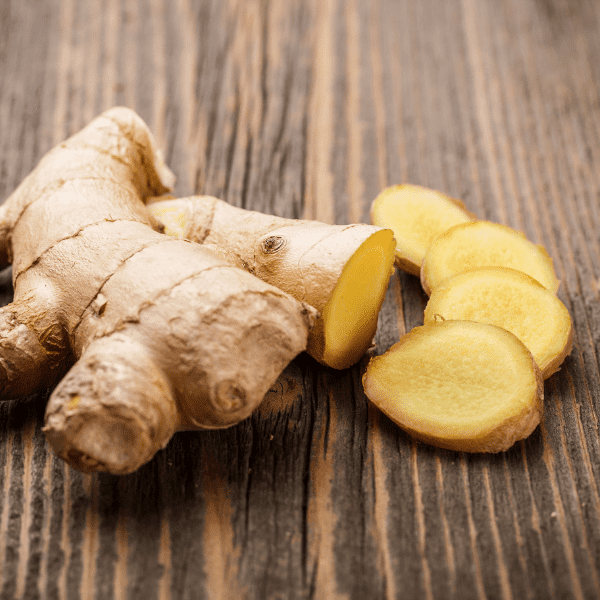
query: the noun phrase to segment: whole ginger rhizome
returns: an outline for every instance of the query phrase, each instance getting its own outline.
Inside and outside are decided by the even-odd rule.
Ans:
[[[60,456],[78,469],[124,473],[133,471],[164,447],[175,431],[182,429],[226,427],[248,417],[292,358],[306,348],[308,333],[316,317],[316,310],[232,265],[208,248],[164,235],[158,222],[148,213],[143,200],[169,190],[170,176],[143,121],[129,109],[119,108],[106,112],[81,131],[51,151],[0,208],[0,257],[13,264],[14,302],[0,310],[1,357],[0,386],[2,398],[22,396],[60,380],[47,405],[45,432],[51,445]]]

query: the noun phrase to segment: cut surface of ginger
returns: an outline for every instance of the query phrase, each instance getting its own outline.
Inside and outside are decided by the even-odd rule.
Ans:
[[[504,329],[491,325],[465,321],[446,321],[415,328],[385,353],[371,360],[363,377],[363,385],[367,397],[396,423],[416,439],[447,449],[474,452],[497,452],[507,450],[517,441],[530,435],[540,421],[543,411],[543,382],[541,374],[530,353],[518,338]]]
[[[461,202],[435,190],[411,184],[404,184],[386,188],[374,200],[371,207],[371,220],[373,224],[392,229],[396,238],[396,266],[414,275],[419,275],[421,264],[427,248],[433,239],[454,225],[472,221],[473,217],[465,208]]]
[[[559,283],[554,271],[552,260],[543,247],[528,240],[522,233],[507,226],[487,221],[479,221],[456,225],[440,235],[428,247],[421,269],[421,283],[428,296],[434,288],[447,278],[478,267],[495,266],[512,268],[528,274],[553,293],[557,292]]]
[[[451,277],[434,288],[425,310],[424,323],[431,323],[441,320],[464,320],[497,325],[516,335],[531,352],[545,379],[557,371],[572,348],[573,335],[570,315],[564,304],[552,293],[531,277],[516,270],[497,267],[482,267]]]
[[[341,368],[357,362],[371,344],[376,331],[379,311],[384,299],[393,265],[395,244],[392,232],[388,229],[378,231],[369,237],[352,256],[344,267],[330,299],[322,311],[325,343],[322,361],[331,366]]]

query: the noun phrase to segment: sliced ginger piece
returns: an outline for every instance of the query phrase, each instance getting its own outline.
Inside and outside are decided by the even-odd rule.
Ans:
[[[554,271],[552,260],[543,247],[528,240],[522,233],[507,226],[486,221],[478,221],[456,225],[440,235],[428,247],[421,269],[421,282],[426,294],[431,295],[432,290],[447,278],[478,267],[493,266],[512,268],[528,274],[553,293],[557,292],[559,283]]]
[[[464,321],[446,321],[415,328],[385,353],[371,360],[363,377],[364,390],[369,399],[394,421],[416,439],[447,449],[472,452],[497,452],[507,450],[517,441],[528,437],[538,424],[543,412],[543,382],[540,371],[526,347],[512,333],[493,325]]]
[[[466,210],[462,202],[435,190],[411,184],[404,184],[385,188],[374,200],[371,207],[371,220],[374,225],[393,229],[396,240],[396,266],[419,277],[421,264],[428,246],[439,235],[454,225],[474,220],[474,216]]]
[[[516,270],[498,267],[483,267],[466,272],[447,279],[434,289],[425,309],[424,323],[431,323],[441,320],[465,320],[496,325],[509,331],[518,337],[531,352],[545,379],[557,371],[572,348],[573,338],[571,319],[567,308],[556,296],[531,277]]]

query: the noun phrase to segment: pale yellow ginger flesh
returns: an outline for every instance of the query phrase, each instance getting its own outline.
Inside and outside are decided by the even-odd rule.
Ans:
[[[545,379],[557,371],[572,349],[573,335],[570,315],[564,304],[552,293],[531,277],[516,270],[497,267],[484,267],[462,273],[444,281],[434,289],[426,307],[424,319],[425,324],[448,320],[465,320],[496,325],[509,331],[518,337],[531,352]]]
[[[439,235],[454,225],[471,221],[475,218],[468,212],[460,201],[435,190],[411,184],[404,184],[385,188],[373,202],[371,208],[371,222],[375,225],[392,229],[396,240],[396,266],[419,277],[421,264],[428,246]]]
[[[288,219],[237,208],[211,196],[195,196],[181,199],[154,198],[148,204],[151,214],[162,222],[168,235],[217,248],[240,266],[265,281],[317,309],[322,314],[309,335],[307,352],[323,364],[338,369],[346,368],[356,363],[370,346],[376,331],[378,315],[386,292],[390,274],[393,269],[395,241],[391,230],[365,224],[331,225],[314,221]]]
[[[559,283],[554,271],[552,260],[542,246],[532,243],[521,233],[509,227],[487,221],[478,221],[454,226],[436,238],[427,249],[421,268],[421,283],[428,296],[443,281],[450,277],[477,267],[494,266],[512,268],[528,274],[553,293],[557,292]]]
[[[323,362],[334,367],[357,362],[372,342],[377,326],[378,314],[384,299],[392,263],[394,241],[388,230],[381,230],[368,238],[346,263],[330,298],[323,310],[325,348],[323,354]]]
[[[369,399],[402,428],[416,439],[447,449],[472,452],[497,452],[507,450],[517,441],[528,437],[539,423],[543,412],[543,381],[539,370],[529,351],[513,334],[493,325],[462,321],[447,321],[415,328],[384,354],[371,360],[363,377],[364,390]]]

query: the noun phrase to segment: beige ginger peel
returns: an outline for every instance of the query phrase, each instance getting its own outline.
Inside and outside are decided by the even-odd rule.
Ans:
[[[227,427],[247,417],[262,399],[287,363],[306,347],[308,332],[316,316],[313,309],[236,267],[205,247],[166,236],[143,204],[146,198],[168,192],[171,176],[161,160],[150,132],[140,118],[127,108],[115,108],[103,114],[78,133],[49,152],[0,208],[0,255],[13,264],[14,302],[0,310],[0,388],[3,399],[23,395],[63,378],[50,396],[44,429],[51,445],[61,457],[78,469],[127,473],[149,460],[179,429]]]

